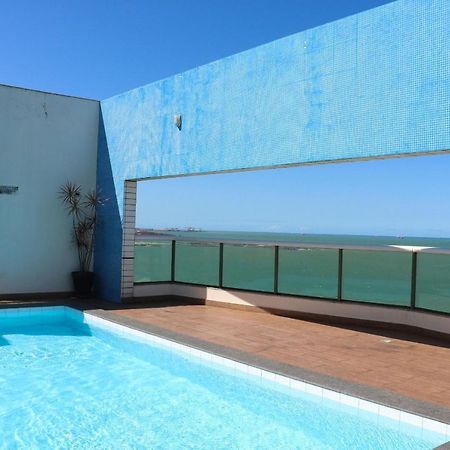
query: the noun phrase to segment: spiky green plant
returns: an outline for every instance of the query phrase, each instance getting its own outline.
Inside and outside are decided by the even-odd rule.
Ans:
[[[80,270],[82,272],[89,272],[91,268],[93,252],[95,240],[95,228],[97,221],[97,208],[103,203],[97,193],[93,191],[83,194],[81,187],[71,182],[66,182],[60,189],[59,196],[72,219],[73,233],[73,242],[77,248]]]

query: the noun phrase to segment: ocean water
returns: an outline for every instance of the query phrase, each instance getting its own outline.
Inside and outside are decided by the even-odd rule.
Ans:
[[[219,239],[227,239],[247,241],[263,241],[294,242],[318,244],[374,246],[393,245],[420,246],[441,248],[442,249],[450,249],[450,238],[417,237],[399,236],[381,236],[359,235],[313,234],[285,233],[263,232],[219,231],[162,231],[154,233],[156,235],[147,235],[137,236],[137,241],[151,240],[155,238],[170,238],[174,239],[178,237],[198,240]]]
[[[445,442],[445,436],[425,431],[366,413],[303,393],[295,394],[271,383],[208,365],[191,357],[91,326],[53,314],[42,312],[37,317],[0,319],[0,449],[209,449],[315,449],[410,450],[430,449]]]

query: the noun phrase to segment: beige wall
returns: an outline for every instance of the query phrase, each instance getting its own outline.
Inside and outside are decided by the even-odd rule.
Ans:
[[[0,85],[0,185],[19,186],[18,192],[12,195],[0,195],[0,294],[18,293],[61,292],[72,290],[70,272],[77,269],[76,253],[71,244],[71,222],[57,197],[58,188],[69,179],[89,189],[95,188],[99,105],[97,101],[83,99]]]

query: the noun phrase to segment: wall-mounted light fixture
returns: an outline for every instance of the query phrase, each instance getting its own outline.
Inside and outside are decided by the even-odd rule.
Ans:
[[[182,126],[182,118],[181,114],[175,114],[174,117],[174,125],[179,129],[177,130],[181,130]]]
[[[0,185],[0,194],[12,194],[18,191],[18,186],[8,186]]]

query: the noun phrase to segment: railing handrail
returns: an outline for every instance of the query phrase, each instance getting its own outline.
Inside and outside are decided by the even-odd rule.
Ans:
[[[148,238],[149,241],[171,241],[201,244],[225,244],[243,246],[247,245],[251,246],[274,247],[308,249],[353,250],[387,252],[414,253],[443,254],[450,255],[450,249],[445,249],[432,247],[416,246],[401,246],[397,244],[369,246],[360,245],[336,244],[320,244],[285,241],[248,240],[225,239],[196,239],[184,237],[168,236],[153,236]],[[137,244],[145,239],[135,241]]]

